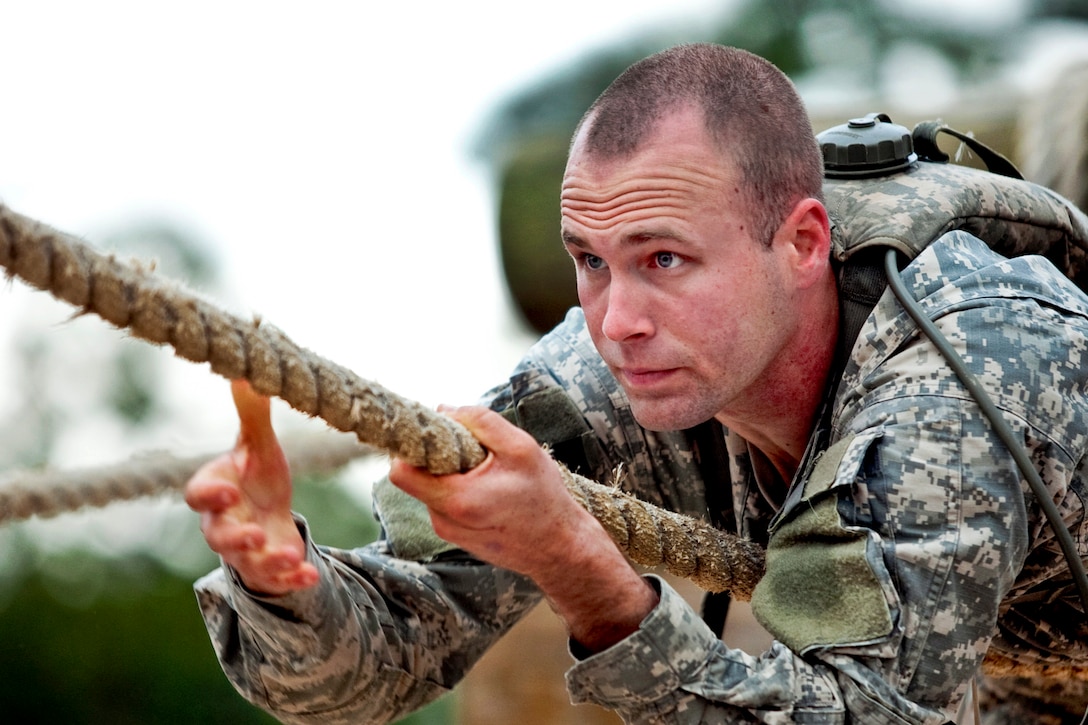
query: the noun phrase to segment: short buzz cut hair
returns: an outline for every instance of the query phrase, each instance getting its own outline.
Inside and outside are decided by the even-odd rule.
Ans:
[[[750,210],[755,236],[769,246],[774,234],[794,205],[803,198],[822,198],[823,161],[805,108],[790,79],[770,62],[745,50],[714,44],[700,43],[679,45],[650,56],[629,67],[598,97],[579,123],[587,153],[608,158],[632,155],[654,130],[659,120],[674,110],[692,104],[703,111],[707,131],[722,152],[735,162],[741,175],[741,191]]]

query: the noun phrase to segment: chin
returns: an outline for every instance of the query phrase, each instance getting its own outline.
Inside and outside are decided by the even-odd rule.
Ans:
[[[712,413],[708,414],[689,408],[649,404],[639,404],[632,401],[632,412],[639,425],[648,430],[659,432],[664,432],[684,430],[705,422],[713,417]]]

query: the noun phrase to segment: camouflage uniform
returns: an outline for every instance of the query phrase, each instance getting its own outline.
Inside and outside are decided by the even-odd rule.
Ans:
[[[739,437],[727,432],[728,468],[714,485],[730,485],[737,532],[768,543],[768,570],[752,601],[755,612],[777,641],[758,658],[723,644],[668,584],[651,576],[662,600],[636,633],[604,652],[586,657],[572,644],[577,661],[566,677],[573,700],[608,706],[635,723],[809,722],[938,723],[951,718],[989,647],[1023,663],[1071,660],[1088,664],[1086,623],[1055,538],[1007,452],[971,397],[888,292],[867,320],[830,402],[825,452],[808,457],[784,501],[772,499],[774,469]],[[420,532],[385,515],[383,541],[354,551],[310,547],[323,576],[317,588],[268,601],[248,595],[229,572],[218,571],[198,583],[200,602],[218,654],[231,681],[251,700],[289,723],[381,722],[396,718],[452,686],[478,656],[541,597],[530,581],[435,546],[420,545]],[[1088,300],[1057,270],[1038,256],[1005,260],[966,232],[950,232],[931,246],[902,272],[907,286],[977,375],[1028,449],[1084,556],[1088,554],[1084,470],[1088,438]],[[635,423],[625,398],[594,350],[578,310],[533,348],[507,384],[489,393],[488,403],[504,410],[533,395],[562,386],[591,428],[590,472],[599,475],[621,461],[627,470],[625,488],[654,503],[698,517],[706,514],[705,490],[686,434],[647,432]],[[1073,683],[1069,713],[1082,711],[1088,701],[1083,682]],[[1042,711],[1026,697],[1017,706]],[[393,558],[409,550],[419,561]]]

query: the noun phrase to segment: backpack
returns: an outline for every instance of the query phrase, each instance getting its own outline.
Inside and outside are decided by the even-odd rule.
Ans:
[[[1088,217],[1067,200],[1045,187],[1025,181],[1011,162],[971,137],[934,121],[921,123],[912,132],[892,123],[887,115],[873,113],[817,135],[825,161],[824,197],[832,223],[832,255],[837,264],[844,323],[843,346],[848,354],[863,323],[887,284],[879,257],[890,247],[910,261],[941,235],[954,230],[964,230],[986,242],[994,251],[1009,258],[1031,253],[1044,256],[1083,290],[1088,291]],[[949,157],[937,146],[937,136],[943,132],[960,139],[986,164],[988,171],[948,163]]]
[[[1010,161],[973,138],[934,121],[921,123],[911,133],[884,114],[872,113],[817,135],[825,165],[824,201],[832,223],[832,256],[837,268],[842,326],[832,380],[839,378],[863,324],[889,284],[888,249],[910,261],[941,236],[955,230],[970,232],[1004,257],[1033,254],[1045,257],[1084,291],[1088,291],[1088,217],[1067,200],[1051,190],[1026,181]],[[1072,539],[1022,446],[1017,443],[980,387],[969,384],[954,352],[942,350],[1012,453],[1056,533],[1088,613],[1088,578]],[[726,460],[721,425],[712,419],[692,432],[704,481],[712,480]],[[943,132],[960,139],[985,162],[988,171],[948,164],[949,158],[937,145],[937,135]],[[710,593],[704,598],[702,617],[720,637],[729,605],[728,593]],[[724,511],[726,492],[707,486],[709,511]],[[942,349],[939,331],[926,329],[927,320],[912,312],[921,329]],[[718,516],[717,525],[728,524],[728,512]],[[909,311],[912,300],[900,298]]]

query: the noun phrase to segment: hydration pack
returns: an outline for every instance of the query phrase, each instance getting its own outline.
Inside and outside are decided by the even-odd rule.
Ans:
[[[832,255],[837,263],[843,315],[842,352],[848,353],[866,317],[887,285],[881,258],[889,247],[910,261],[941,235],[954,230],[964,230],[986,242],[995,251],[1008,258],[1032,253],[1045,257],[1083,290],[1088,291],[1088,217],[1069,201],[1045,187],[1025,181],[1012,163],[975,139],[934,121],[921,123],[912,132],[891,122],[888,115],[873,113],[817,134],[825,165],[824,197],[832,223]],[[940,132],[959,138],[986,164],[988,171],[948,163],[949,158],[936,144]]]

